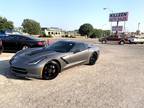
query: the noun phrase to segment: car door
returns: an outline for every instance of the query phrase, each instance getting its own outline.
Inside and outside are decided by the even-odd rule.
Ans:
[[[110,41],[115,41],[115,36],[111,36],[107,39]]]
[[[6,36],[3,41],[4,47],[6,50],[16,50],[17,48],[17,43],[16,36],[10,35],[8,36]]]
[[[111,36],[107,39],[109,42],[110,43],[115,43],[119,42],[120,39],[116,36]]]
[[[71,51],[72,53],[66,58],[65,58],[70,65],[73,65],[83,63],[87,61],[89,57],[89,50],[87,45],[83,43],[76,43],[76,44],[72,50]]]
[[[23,45],[25,45],[27,40],[27,38],[20,35],[17,35],[16,38],[17,42],[16,40],[17,48],[16,46],[17,49],[15,50],[21,50]]]

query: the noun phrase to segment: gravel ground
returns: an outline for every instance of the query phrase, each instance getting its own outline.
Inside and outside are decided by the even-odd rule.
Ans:
[[[88,65],[79,66],[63,71],[56,79],[48,81],[37,79],[19,79],[13,76],[9,73],[9,69],[8,60],[14,54],[3,53],[0,57],[0,108],[143,108],[144,106],[144,49],[144,45],[121,45],[123,46],[117,45],[106,45],[98,44],[101,50],[101,52],[98,62],[93,66],[86,66]]]

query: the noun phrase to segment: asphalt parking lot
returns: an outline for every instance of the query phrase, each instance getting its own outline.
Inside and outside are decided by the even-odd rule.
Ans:
[[[96,44],[101,48],[101,53],[98,61],[94,66],[82,65],[84,66],[79,66],[66,70],[59,75],[56,79],[48,81],[44,80],[37,79],[31,78],[33,79],[19,79],[10,74],[8,61],[14,54],[4,53],[0,56],[0,108],[59,108],[143,108],[144,104],[144,45],[141,44],[137,45],[117,45],[107,44],[109,45]]]

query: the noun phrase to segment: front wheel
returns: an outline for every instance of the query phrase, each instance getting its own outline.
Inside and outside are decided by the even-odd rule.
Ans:
[[[93,53],[90,58],[89,61],[89,65],[94,65],[96,62],[98,58],[98,55],[95,53]]]
[[[0,55],[2,53],[4,49],[3,46],[0,48]]]
[[[22,48],[22,50],[24,50],[30,47],[26,45],[25,44]]]
[[[56,78],[60,71],[60,67],[59,64],[53,61],[49,62],[44,66],[44,67],[42,75],[42,79],[49,80]]]
[[[119,43],[120,45],[124,45],[126,43],[124,41],[120,41]]]
[[[102,40],[102,44],[106,44],[108,42],[106,40]]]

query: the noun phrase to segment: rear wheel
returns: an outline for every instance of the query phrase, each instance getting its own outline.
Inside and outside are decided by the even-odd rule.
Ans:
[[[44,66],[44,67],[42,75],[42,78],[46,80],[50,80],[56,78],[60,71],[60,67],[59,64],[53,61],[49,62]]]
[[[94,65],[96,62],[98,57],[97,53],[93,53],[90,58],[89,61],[89,65]]]

